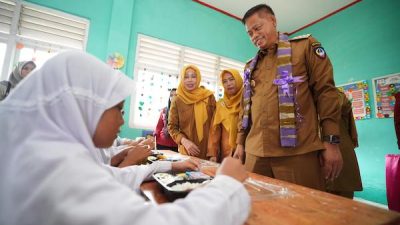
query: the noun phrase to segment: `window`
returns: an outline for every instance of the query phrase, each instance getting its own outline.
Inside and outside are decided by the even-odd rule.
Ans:
[[[189,64],[193,64],[199,67],[202,77],[201,85],[203,85],[208,89],[214,91],[216,100],[223,96],[223,89],[219,83],[218,76],[223,69],[229,68],[233,68],[242,72],[245,64],[237,61],[201,51],[143,35],[139,35],[136,50],[136,58],[134,72],[134,78],[136,82],[136,90],[131,99],[129,126],[142,129],[154,129],[158,120],[161,110],[167,106],[170,88],[177,88],[178,84],[179,74],[182,67]]]
[[[39,67],[49,58],[58,52],[64,49],[78,49],[85,50],[87,35],[89,24],[88,20],[61,12],[18,0],[0,0],[0,64],[1,80],[7,79],[12,68],[18,61],[29,60],[35,61],[38,67]]]

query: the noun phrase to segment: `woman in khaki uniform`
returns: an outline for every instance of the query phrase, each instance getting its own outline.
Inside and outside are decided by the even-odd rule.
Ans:
[[[207,157],[210,157],[211,161],[221,162],[223,158],[232,155],[236,147],[237,127],[239,111],[240,111],[240,103],[243,91],[243,80],[237,70],[233,69],[226,69],[221,72],[220,78],[224,88],[224,97],[217,102],[216,110],[213,117],[212,126],[209,137]]]
[[[334,194],[349,198],[354,198],[354,191],[363,191],[359,168],[354,148],[358,147],[358,138],[357,134],[356,127],[353,115],[351,102],[347,98],[345,94],[338,90],[339,94],[339,104],[341,111],[340,129],[340,133],[341,141],[339,145],[343,160],[343,168],[340,174],[337,179],[327,183],[327,191]]]
[[[215,108],[215,99],[212,92],[210,90],[200,87],[201,77],[200,71],[195,65],[188,65],[183,68],[180,75],[180,82],[177,91],[177,96],[173,99],[169,113],[168,126],[168,130],[172,138],[178,145],[178,149],[181,154],[199,157],[206,160],[208,137],[211,121]]]

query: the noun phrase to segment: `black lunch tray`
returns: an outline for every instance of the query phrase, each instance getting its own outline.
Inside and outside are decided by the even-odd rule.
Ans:
[[[211,180],[214,178],[210,176],[209,175],[209,179],[193,179],[179,180],[175,180],[169,183],[165,183],[161,181],[153,174],[153,178],[157,181],[158,184],[161,188],[166,197],[169,201],[174,201],[179,198],[183,198],[187,196],[190,192],[193,189],[182,191],[173,190],[170,188],[174,186],[174,185],[188,182],[193,183],[202,183],[206,181]],[[173,173],[169,173],[174,176],[175,174]]]

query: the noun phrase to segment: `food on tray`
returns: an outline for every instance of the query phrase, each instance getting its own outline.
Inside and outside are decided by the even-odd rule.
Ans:
[[[192,182],[188,181],[183,183],[178,183],[174,185],[171,187],[169,188],[173,191],[188,191],[196,188],[205,184],[209,182],[209,180],[206,180],[202,182]]]
[[[186,196],[191,190],[203,185],[207,182],[211,181],[212,177],[208,175],[198,171],[189,171],[184,173],[157,173],[153,174],[154,179],[161,185],[162,189],[166,195],[168,199],[172,201],[178,198],[182,198]]]
[[[157,157],[153,156],[148,156],[147,160],[148,159],[150,161],[156,161],[157,159]]]
[[[175,176],[172,175],[168,173],[157,173],[153,175],[156,180],[163,184],[167,184],[171,183],[175,181]]]
[[[147,159],[149,162],[160,161],[170,161],[172,162],[185,160],[188,157],[183,157],[179,155],[168,155],[158,152],[159,153],[155,152],[150,156],[149,155]]]

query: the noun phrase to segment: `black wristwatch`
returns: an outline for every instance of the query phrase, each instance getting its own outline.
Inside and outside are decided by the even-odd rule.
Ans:
[[[322,140],[325,142],[327,142],[331,144],[339,144],[340,142],[340,137],[335,135],[326,135],[325,137],[324,135]]]

